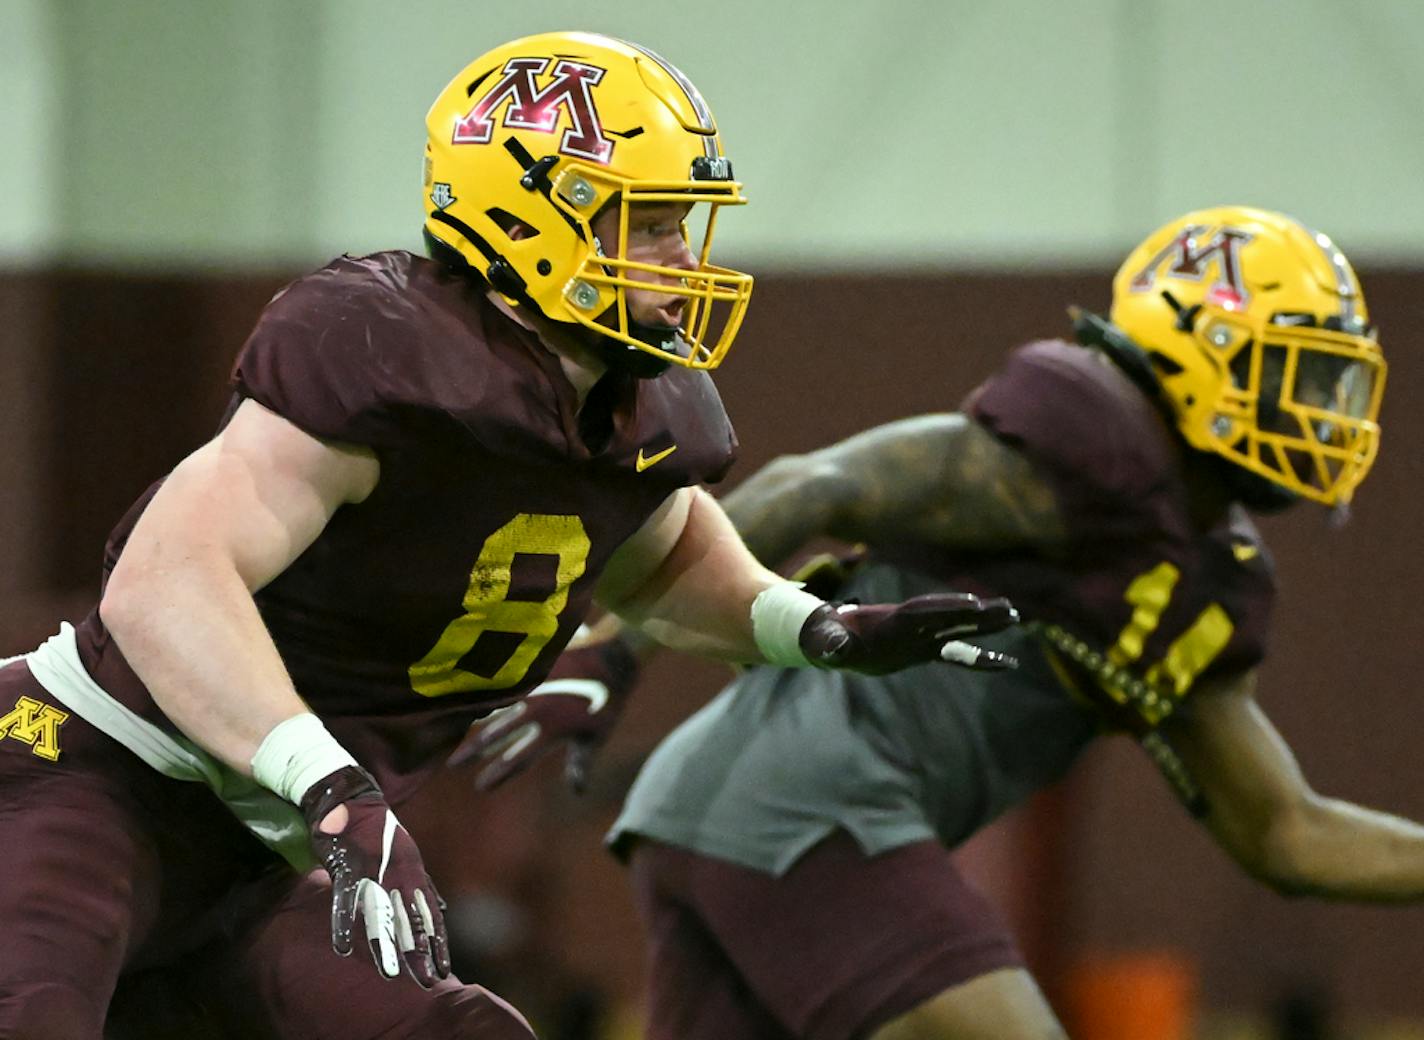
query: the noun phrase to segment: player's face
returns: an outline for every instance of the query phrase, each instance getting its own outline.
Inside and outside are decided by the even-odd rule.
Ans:
[[[1305,431],[1327,445],[1336,442],[1338,427],[1331,417],[1337,415],[1345,419],[1359,419],[1367,413],[1373,390],[1373,373],[1352,357],[1313,351],[1303,351],[1299,354],[1290,390],[1283,395],[1285,383],[1285,351],[1268,345],[1262,365],[1262,398],[1266,405],[1262,429],[1298,436],[1302,432],[1301,420],[1284,414],[1272,406],[1278,401],[1307,410]]]
[[[684,236],[684,222],[691,207],[681,203],[634,203],[629,209],[626,241],[620,241],[620,211],[618,206],[611,206],[592,220],[592,227],[608,256],[680,270],[694,270],[699,266]],[[680,322],[688,298],[639,288],[625,291],[631,319],[645,325],[676,327]],[[679,280],[669,275],[629,268],[626,273],[631,280],[648,283],[651,287],[659,284],[676,285]]]

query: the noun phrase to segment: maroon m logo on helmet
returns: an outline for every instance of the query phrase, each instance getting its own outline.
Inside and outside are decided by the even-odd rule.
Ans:
[[[548,70],[551,58],[513,58],[504,65],[501,77],[476,103],[470,112],[455,125],[453,144],[481,144],[490,142],[497,113],[503,108],[500,123],[507,128],[557,133],[561,114],[567,113],[570,126],[564,132],[558,149],[561,153],[604,163],[610,160],[614,143],[604,134],[592,95],[592,89],[604,76],[606,69],[568,59],[560,59],[553,69],[553,80],[540,89],[535,79]]]
[[[1222,297],[1222,302],[1239,306],[1246,301],[1247,295],[1242,274],[1240,251],[1255,236],[1236,228],[1222,227],[1203,243],[1200,237],[1209,229],[1204,225],[1188,225],[1179,235],[1160,250],[1128,284],[1134,293],[1152,289],[1158,274],[1200,282],[1205,277],[1207,266],[1212,260],[1216,261],[1218,277],[1210,292]]]

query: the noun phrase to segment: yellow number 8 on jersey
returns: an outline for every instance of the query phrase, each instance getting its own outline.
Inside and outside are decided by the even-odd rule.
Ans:
[[[519,514],[488,537],[474,565],[462,603],[465,613],[448,625],[433,648],[409,669],[411,686],[418,695],[436,697],[474,690],[507,688],[518,683],[558,629],[558,617],[567,604],[570,585],[584,573],[591,544],[578,515]],[[544,599],[510,600],[511,570],[518,555],[552,556],[558,558],[554,586]],[[485,676],[457,667],[485,631],[525,636],[493,675]]]

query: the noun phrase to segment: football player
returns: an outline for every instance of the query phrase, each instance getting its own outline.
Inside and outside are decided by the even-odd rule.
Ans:
[[[1337,508],[1347,502],[1375,459],[1385,366],[1355,273],[1330,239],[1281,214],[1236,207],[1194,212],[1154,232],[1119,269],[1108,319],[1077,313],[1077,342],[1037,341],[1012,352],[955,414],[923,415],[875,428],[817,452],[773,461],[724,500],[728,514],[759,559],[776,565],[818,534],[870,547],[835,597],[848,601],[902,597],[948,586],[1013,597],[1027,624],[991,642],[1020,661],[1018,670],[983,674],[916,669],[882,677],[760,667],[745,673],[664,741],[645,765],[609,838],[627,862],[648,939],[650,1040],[1043,1037],[1063,1035],[999,916],[959,875],[947,851],[1065,770],[1092,736],[1110,727],[1134,732],[1201,823],[1246,872],[1283,892],[1379,902],[1424,898],[1424,827],[1314,793],[1254,697],[1275,589],[1271,559],[1248,515],[1305,499]],[[462,753],[482,755],[487,786],[569,737],[584,750],[605,733],[619,700],[577,714],[561,679],[476,734]],[[632,685],[634,659],[618,640],[568,651],[556,674],[603,681],[617,695]]]
[[[424,186],[428,259],[400,251],[341,258],[283,290],[264,311],[236,363],[234,397],[219,433],[144,495],[112,534],[101,601],[86,619],[0,671],[0,704],[10,739],[0,742],[0,1037],[97,1040],[115,987],[142,969],[189,973],[221,1026],[242,1037],[529,1037],[522,1016],[488,992],[452,979],[438,893],[394,812],[446,758],[475,719],[518,698],[542,678],[594,599],[673,645],[720,657],[882,670],[951,655],[995,663],[949,637],[1011,623],[1007,604],[950,594],[842,613],[759,566],[700,484],[724,473],[736,441],[709,376],[735,338],[753,282],[709,261],[716,212],[744,201],[706,102],[682,73],[648,49],[593,34],[555,33],[519,40],[484,54],[457,75],[430,108]]]

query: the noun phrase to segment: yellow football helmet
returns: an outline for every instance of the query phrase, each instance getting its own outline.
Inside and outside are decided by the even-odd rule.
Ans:
[[[524,38],[496,48],[465,67],[442,92],[428,113],[424,187],[427,238],[454,252],[510,301],[535,308],[552,321],[580,324],[622,344],[689,368],[712,369],[722,361],[741,324],[753,284],[751,276],[708,263],[718,209],[747,201],[723,151],[714,118],[699,92],[682,73],[655,53],[633,44],[592,33],[556,32]],[[637,203],[707,204],[705,230],[695,244],[684,219],[681,230],[698,264],[687,270],[624,259],[618,243],[599,243],[590,222],[608,204],[620,206],[620,241],[628,241],[629,208]],[[647,329],[631,320],[625,291],[650,286],[630,276],[635,272],[662,278],[655,291],[686,298],[679,329]]]
[[[1379,444],[1378,417],[1386,370],[1357,277],[1340,250],[1326,236],[1285,215],[1247,207],[1222,207],[1191,213],[1155,231],[1131,253],[1114,278],[1111,322],[1146,352],[1182,435],[1192,447],[1215,453],[1290,492],[1327,504],[1346,503],[1372,466]]]

